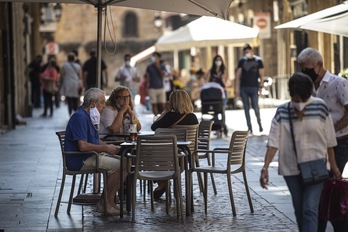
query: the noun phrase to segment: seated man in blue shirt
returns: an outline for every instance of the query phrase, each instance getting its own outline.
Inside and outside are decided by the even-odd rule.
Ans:
[[[120,186],[120,160],[114,156],[119,152],[120,147],[110,144],[105,143],[99,139],[99,133],[96,127],[99,123],[100,119],[100,115],[106,107],[105,102],[105,94],[101,89],[95,88],[91,88],[85,93],[82,105],[78,109],[71,117],[67,125],[65,135],[65,151],[78,151],[87,153],[93,151],[100,153],[98,156],[99,158],[99,168],[107,170],[108,175],[106,184],[108,192],[107,193],[108,200],[107,205],[107,213],[110,215],[119,215],[119,210],[114,200],[116,193]],[[81,170],[95,167],[96,163],[96,157],[90,154],[86,154],[84,155],[67,155],[67,166],[69,170]],[[97,212],[104,212],[104,207],[103,198],[102,196],[97,206]],[[127,174],[124,168],[124,175],[126,178]]]

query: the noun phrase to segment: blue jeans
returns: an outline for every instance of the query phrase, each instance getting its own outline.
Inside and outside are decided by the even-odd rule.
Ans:
[[[295,214],[298,226],[300,232],[316,232],[318,224],[318,214],[319,206],[321,191],[323,186],[323,182],[321,183],[308,186],[303,186],[300,175],[293,176],[283,176],[286,182],[292,197],[293,206],[295,211]]]
[[[260,131],[262,131],[262,127],[261,123],[260,112],[258,102],[259,95],[258,92],[259,88],[257,87],[240,87],[240,95],[242,99],[244,110],[245,115],[247,122],[248,129],[252,131],[252,128],[250,116],[249,110],[250,112],[250,99],[251,101],[251,105],[254,110],[256,116]]]

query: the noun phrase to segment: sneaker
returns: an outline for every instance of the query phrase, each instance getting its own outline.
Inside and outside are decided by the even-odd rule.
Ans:
[[[160,198],[164,193],[165,191],[165,187],[159,189],[157,189],[159,188],[155,189],[153,193],[154,193],[154,199],[156,200],[160,199]]]

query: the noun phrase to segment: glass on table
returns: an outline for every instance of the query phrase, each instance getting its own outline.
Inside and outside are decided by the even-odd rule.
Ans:
[[[137,135],[138,131],[137,133],[137,124],[131,124],[130,127],[129,131],[130,137],[132,141],[132,143],[136,143],[135,142]]]

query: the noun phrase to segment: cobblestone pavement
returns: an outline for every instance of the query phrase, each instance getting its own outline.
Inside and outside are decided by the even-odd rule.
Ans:
[[[0,134],[0,231],[164,231],[288,231],[298,231],[294,219],[290,196],[282,177],[277,175],[276,162],[270,169],[271,183],[268,191],[263,189],[259,186],[258,179],[266,147],[265,146],[271,118],[274,113],[274,108],[261,109],[265,132],[256,134],[249,137],[247,149],[247,175],[253,204],[255,212],[251,214],[246,196],[241,174],[233,175],[233,189],[237,212],[237,216],[233,218],[230,204],[226,179],[225,175],[214,175],[218,192],[215,196],[210,184],[208,192],[208,214],[204,214],[203,196],[199,191],[195,173],[194,177],[194,212],[191,216],[185,217],[185,223],[181,223],[176,217],[175,203],[171,206],[169,216],[165,212],[165,200],[155,201],[155,210],[151,211],[149,199],[144,202],[139,192],[137,194],[136,217],[136,223],[130,223],[131,216],[126,214],[122,220],[118,217],[105,217],[94,211],[96,206],[86,205],[73,205],[69,216],[66,212],[68,195],[71,178],[67,178],[66,186],[58,218],[53,217],[61,181],[61,158],[58,140],[54,132],[60,130],[64,130],[69,118],[66,105],[62,104],[60,108],[55,109],[53,118],[40,118],[41,110],[34,110],[32,118],[26,118],[27,125],[19,126],[15,129]],[[234,130],[243,129],[246,125],[243,112],[239,110],[227,111],[227,124],[231,135]],[[137,108],[144,129],[148,129],[152,121],[152,115],[139,108]],[[211,143],[213,147],[228,147],[230,137],[219,139],[213,134]],[[90,180],[88,189],[90,192],[92,179]]]

